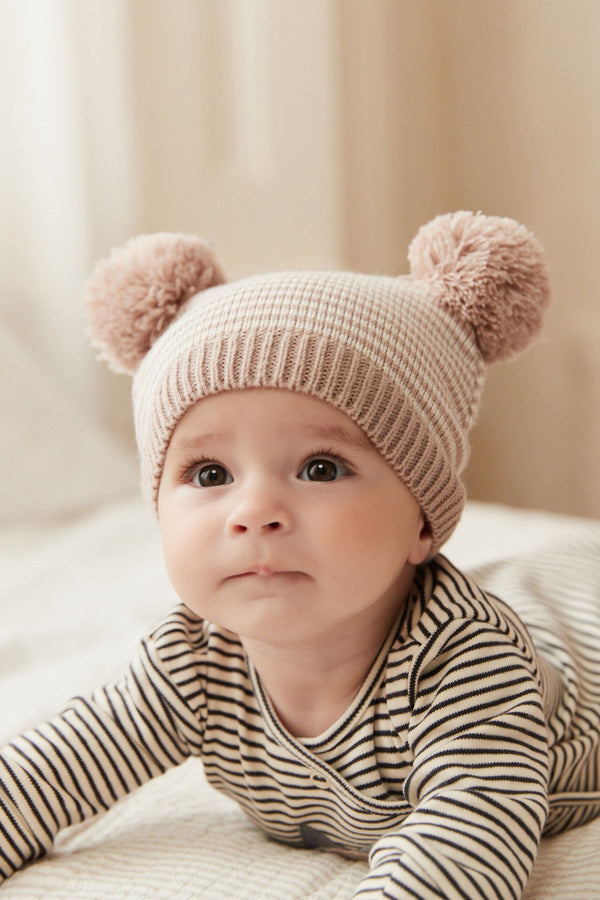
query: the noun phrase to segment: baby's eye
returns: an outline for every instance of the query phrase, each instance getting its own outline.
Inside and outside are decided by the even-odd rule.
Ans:
[[[225,467],[219,464],[211,463],[200,467],[195,470],[191,476],[190,480],[192,484],[198,487],[211,487],[220,486],[231,483],[234,480]]]
[[[342,478],[348,474],[348,470],[341,462],[334,459],[325,457],[321,458],[317,457],[311,459],[305,463],[299,474],[299,479],[315,482],[330,482]]]

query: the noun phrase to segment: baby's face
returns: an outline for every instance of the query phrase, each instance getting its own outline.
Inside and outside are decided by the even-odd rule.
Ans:
[[[416,500],[360,430],[345,414],[317,399],[292,392],[273,390],[251,390],[219,394],[200,401],[178,422],[167,453],[159,494],[158,510],[167,570],[181,599],[194,613],[243,637],[281,646],[343,638],[344,628],[381,627],[382,617],[392,622],[413,581],[414,566],[426,558],[431,542]]]

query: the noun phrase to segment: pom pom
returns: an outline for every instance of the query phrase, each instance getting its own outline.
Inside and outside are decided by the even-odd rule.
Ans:
[[[411,272],[415,277],[428,280],[435,286],[438,303],[474,327],[479,351],[488,363],[509,358],[524,349],[540,331],[544,312],[550,301],[550,279],[543,249],[535,237],[523,226],[509,218],[490,217],[468,212],[458,212],[437,217],[420,229],[409,249]]]
[[[177,234],[160,233],[132,238],[121,248],[115,248],[107,258],[99,262],[86,286],[85,303],[92,342],[101,350],[101,355],[117,371],[133,373],[154,342],[172,321],[183,303],[199,291],[224,282],[225,277],[210,247],[197,237]]]

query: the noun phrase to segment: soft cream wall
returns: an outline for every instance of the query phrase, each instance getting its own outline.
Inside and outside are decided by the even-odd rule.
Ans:
[[[553,275],[555,303],[548,319],[546,338],[516,363],[491,369],[481,416],[473,436],[473,453],[467,479],[471,496],[580,514],[600,515],[600,313],[599,286],[600,195],[600,4],[577,0],[505,0],[501,3],[482,3],[478,0],[423,0],[419,3],[351,0],[342,4],[346,116],[347,202],[346,261],[366,268],[405,271],[405,246],[416,228],[432,215],[448,209],[467,208],[519,218],[536,232],[546,247]]]
[[[144,230],[186,230],[213,239],[229,277],[291,266],[322,267],[340,265],[341,115],[339,104],[339,66],[337,0],[169,0],[131,0],[132,65],[140,182],[140,223]]]
[[[82,5],[64,0],[60,52],[45,61],[43,80],[32,81],[44,98],[52,86],[52,59],[61,59],[74,111],[55,130],[79,163],[39,166],[23,165],[3,194],[5,234],[16,248],[41,247],[37,231],[43,186],[53,198],[45,236],[59,247],[35,270],[26,248],[22,264],[13,253],[5,297],[6,314],[76,394],[97,385],[86,410],[117,434],[130,436],[129,381],[93,368],[80,328],[78,281],[91,261],[133,231],[165,229],[198,231],[213,239],[230,276],[285,266],[345,266],[403,273],[408,242],[420,224],[439,212],[462,207],[515,216],[535,230],[547,248],[557,295],[544,340],[517,363],[491,370],[468,477],[471,496],[600,516],[600,353],[599,253],[600,233],[600,4],[586,0],[418,0],[116,0],[108,6],[97,0]],[[15,132],[15,164],[28,161],[27,147],[47,146],[48,129],[62,108],[51,102],[24,103],[15,95],[14,109],[27,109],[29,143]],[[24,45],[16,75],[42,58],[21,27]],[[17,189],[21,183],[34,187],[30,209]],[[10,96],[18,80],[14,72],[2,82]],[[63,322],[60,345],[48,323]],[[69,177],[63,191],[56,172]],[[49,29],[38,29],[46,47]]]
[[[469,478],[473,493],[518,503],[600,516],[600,352],[600,260],[597,249],[599,239],[600,147],[600,4],[578,0],[568,3],[547,0],[506,3],[480,5],[479,15],[471,2],[461,18],[462,28],[450,17],[452,86],[457,120],[461,125],[456,131],[457,200],[471,206],[480,204],[516,215],[533,226],[546,246],[553,275],[555,304],[548,321],[547,341],[515,365],[492,371],[479,429],[475,432],[475,448]]]

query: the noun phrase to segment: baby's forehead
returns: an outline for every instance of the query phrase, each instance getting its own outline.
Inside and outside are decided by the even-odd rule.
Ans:
[[[231,438],[243,430],[273,429],[279,435],[294,440],[302,436],[314,438],[326,442],[342,443],[363,451],[378,452],[363,430],[343,411],[328,402],[310,395],[284,389],[267,389],[259,388],[217,393],[201,399],[186,411],[174,430],[172,442],[189,442],[197,433],[202,433],[214,440]]]

